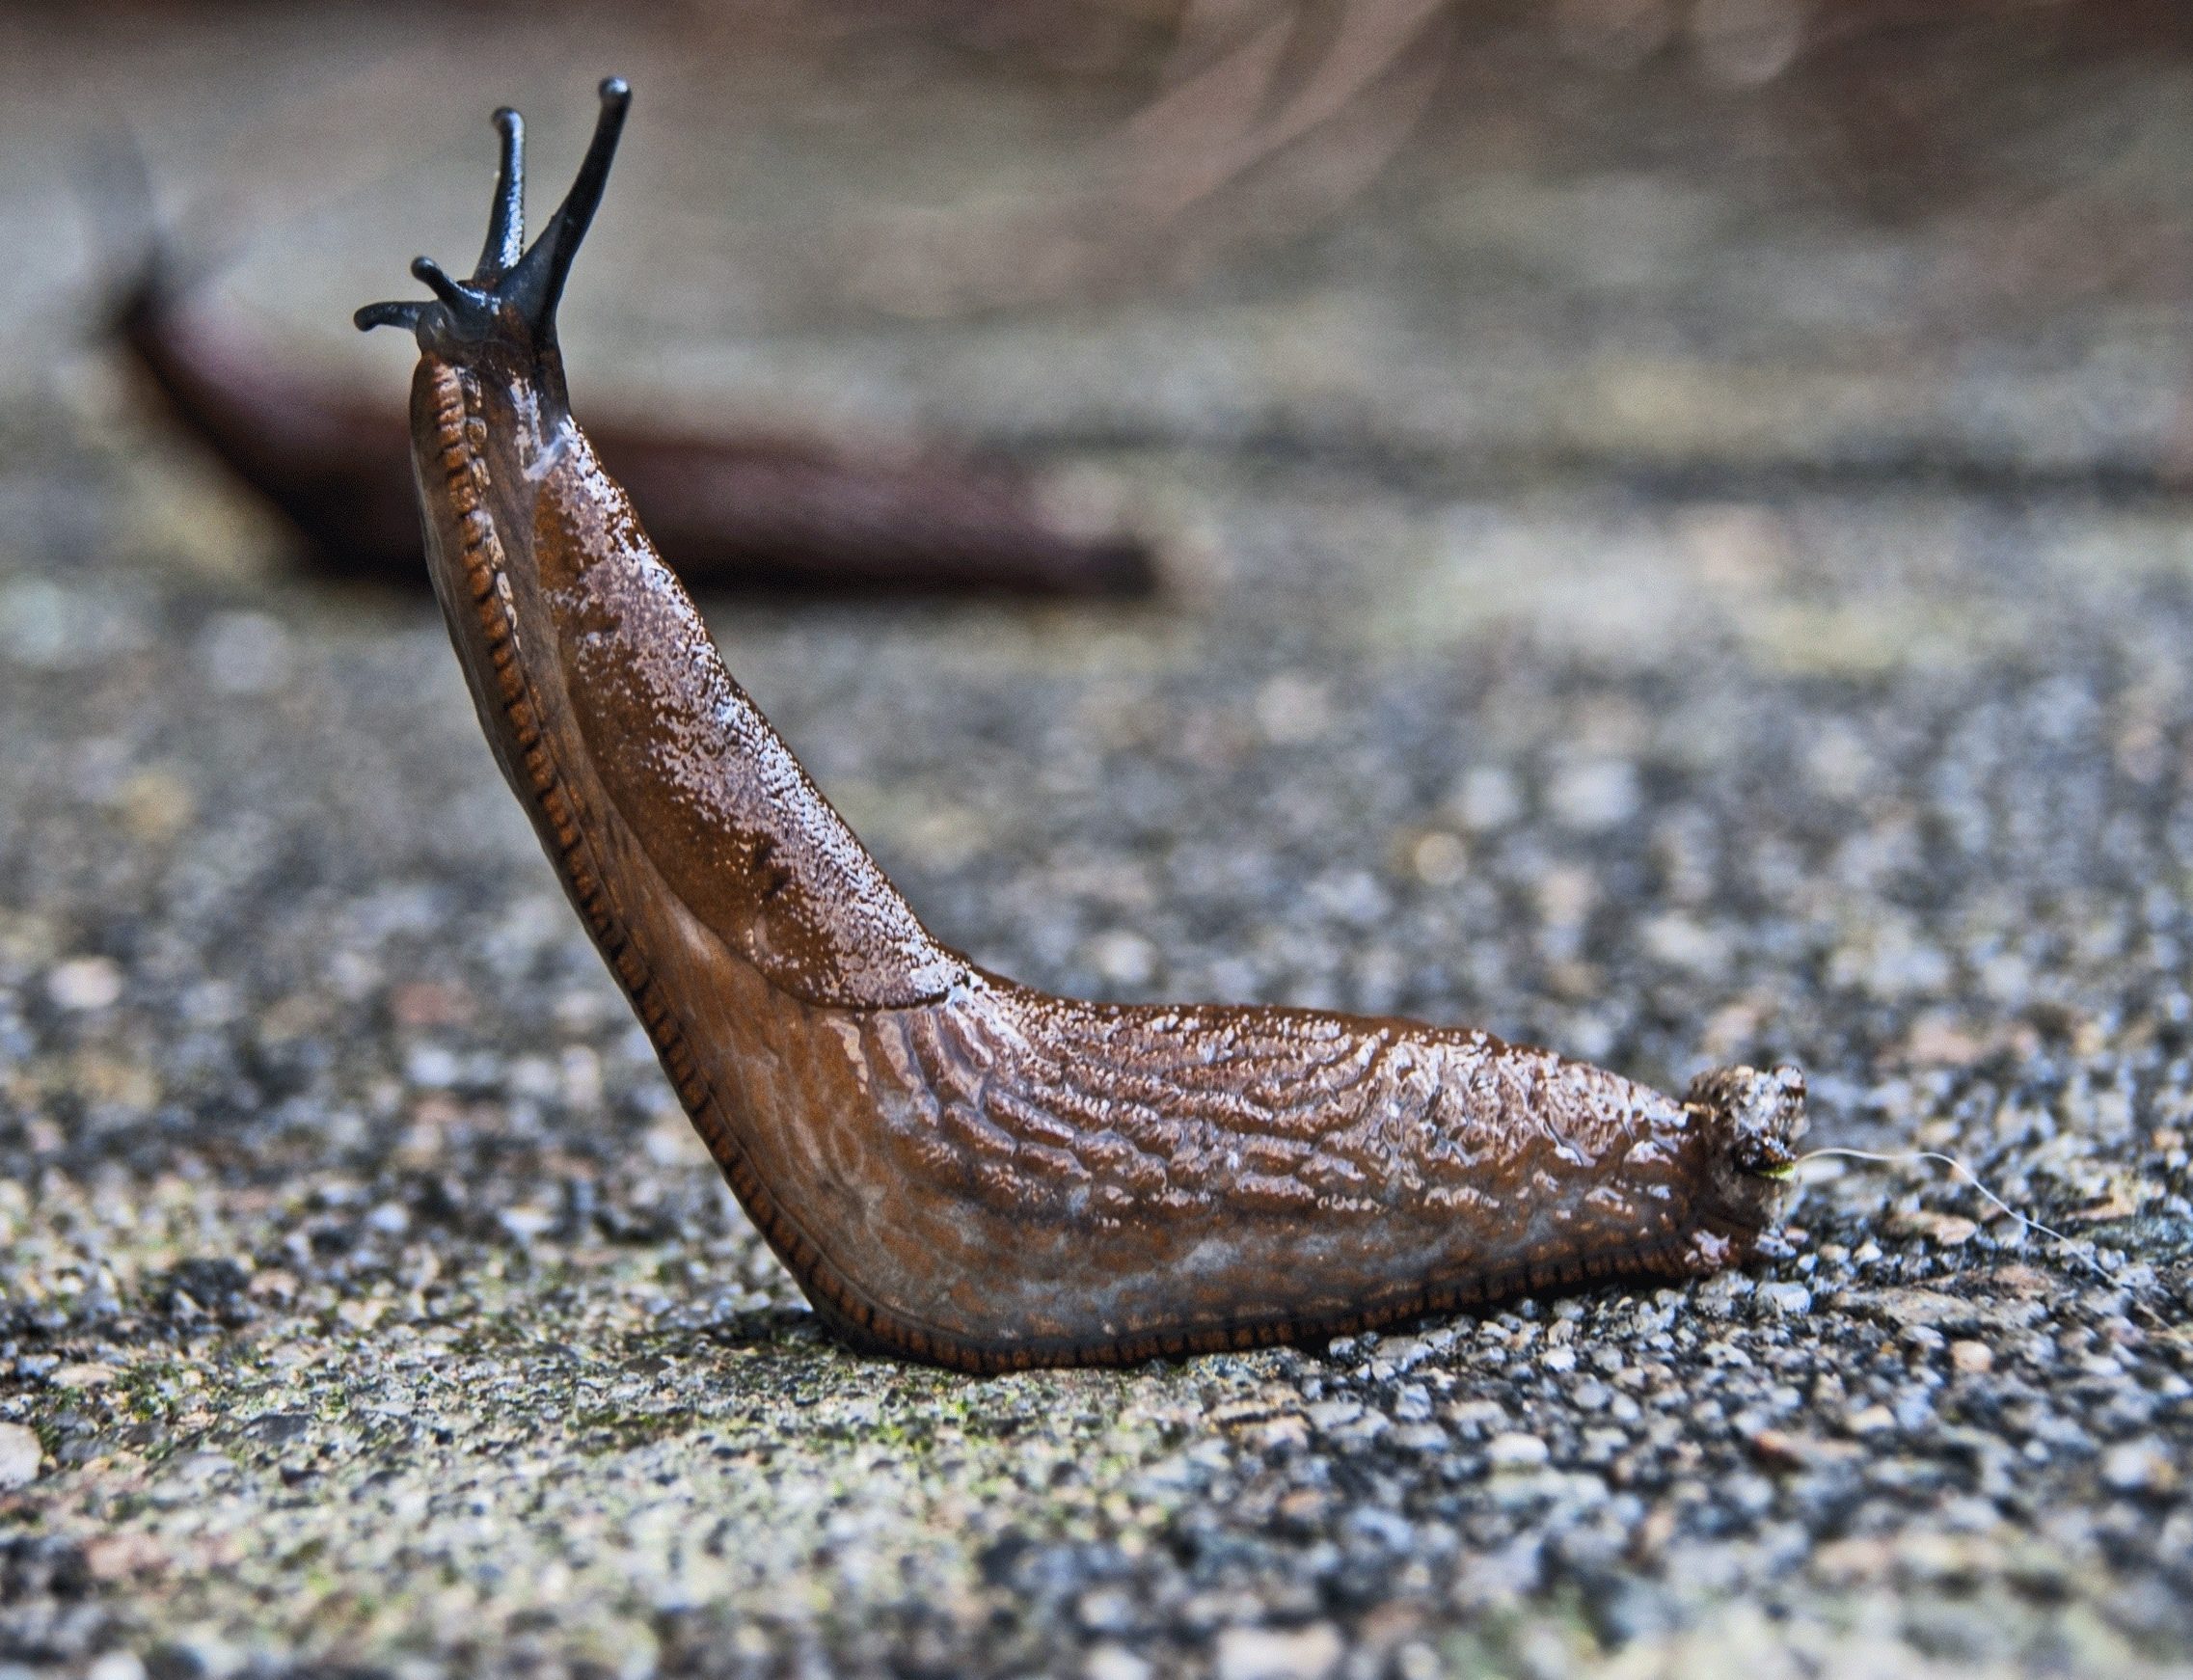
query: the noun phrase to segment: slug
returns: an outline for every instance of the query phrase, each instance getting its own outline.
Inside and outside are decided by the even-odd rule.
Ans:
[[[954,591],[1069,596],[1134,596],[1151,592],[1158,579],[1151,548],[1129,535],[1075,537],[1046,522],[1024,485],[1003,472],[938,456],[897,463],[854,458],[818,442],[758,433],[680,431],[631,421],[597,429],[596,443],[688,578],[702,585],[854,592]],[[422,577],[420,528],[403,412],[285,368],[273,349],[210,323],[187,308],[172,266],[157,256],[144,263],[113,312],[115,335],[179,423],[212,450],[233,474],[284,516],[321,565],[339,576],[408,581]]]
[[[356,321],[417,335],[411,432],[432,577],[489,743],[583,922],[650,1035],[678,1097],[742,1204],[828,1324],[858,1346],[971,1370],[1127,1361],[1321,1337],[1598,1278],[1689,1277],[1777,1250],[1768,1231],[1804,1118],[1801,1075],[1736,1067],[1701,1076],[1679,1101],[1599,1069],[1474,1031],[1290,1008],[1102,1005],[1048,995],[982,969],[931,935],[721,663],[699,615],[570,412],[554,317],[565,279],[603,191],[630,95],[613,78],[578,179],[530,250],[523,248],[520,120],[501,111],[501,169],[484,253],[466,282],[420,257],[411,267],[434,299],[368,305]]]

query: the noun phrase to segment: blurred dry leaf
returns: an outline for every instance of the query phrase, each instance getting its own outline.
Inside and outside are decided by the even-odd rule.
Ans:
[[[1178,275],[1245,244],[1290,237],[1345,206],[1394,159],[1427,110],[1446,65],[1443,49],[1420,50],[1448,8],[1447,0],[1345,0],[1336,8],[1310,0],[1190,0],[1156,79],[1164,89],[1118,130],[1105,157],[1089,172],[1097,185],[986,213],[912,212],[852,234],[856,294],[892,313],[939,315],[1146,285],[1153,270]],[[1214,201],[1265,172],[1252,204],[1231,203],[1213,217]]]

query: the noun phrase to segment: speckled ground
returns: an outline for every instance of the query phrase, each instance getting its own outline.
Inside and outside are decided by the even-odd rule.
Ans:
[[[1531,215],[1475,213],[1506,389],[1540,392],[1465,469],[1429,445],[1455,416],[1375,396],[1461,381],[1376,330],[1452,281],[1412,191],[1469,131],[1401,155],[1401,185],[1265,254],[1100,305],[936,326],[883,316],[695,351],[792,393],[883,425],[916,414],[1027,444],[1073,500],[1132,507],[1170,540],[1178,587],[1147,609],[713,605],[726,658],[941,935],[994,966],[1064,990],[1298,1001],[1473,1021],[1674,1085],[1710,1061],[1790,1056],[1811,1071],[1817,1142],[1954,1152],[2069,1241],[2032,1234],[1939,1171],[1813,1163],[1792,1208],[1794,1261],[1682,1290],[1604,1291],[1306,1350],[981,1381],[850,1356],[824,1338],[716,1179],[494,772],[428,602],[322,587],[271,568],[268,531],[116,417],[117,393],[85,364],[15,366],[0,474],[0,1666],[151,1680],[244,1673],[1164,1676],[2155,1674],[2193,1670],[2193,1223],[2186,1135],[2193,1109],[2193,517],[2149,483],[2173,461],[2184,223],[2160,216],[2149,249],[2051,303],[2025,287],[1975,302],[1957,352],[1996,401],[1953,403],[1883,345],[1926,342],[1919,298],[1841,251],[1947,282],[1925,251],[1990,249],[1983,213],[1796,202],[1703,220],[1681,263],[1595,294],[1612,339],[1660,346],[1628,409],[1583,400],[1600,351],[1559,328],[1583,307],[1545,280],[1609,214],[1604,156],[1554,155]],[[2080,227],[2138,219],[2110,189],[2193,155],[2177,60],[2045,81],[2011,132],[2106,136]],[[357,22],[275,25],[258,74],[313,62],[367,108],[424,68]],[[1753,106],[1693,111],[1679,56],[1615,120],[1765,124]],[[1834,345],[1874,369],[1839,414],[1840,469],[1812,476]],[[1702,192],[1673,146],[1622,174],[1629,203]],[[157,96],[186,107],[211,64],[245,63],[231,23]],[[1800,269],[1824,277],[1782,339],[1752,331]],[[447,236],[380,218],[375,274]],[[1750,357],[1746,424],[1696,403]],[[113,86],[144,85],[152,47],[102,43]],[[659,277],[649,301],[592,316],[611,339],[677,290]],[[747,164],[796,201],[799,149]],[[858,85],[881,123],[933,96]],[[1084,113],[1124,94],[1055,71]]]

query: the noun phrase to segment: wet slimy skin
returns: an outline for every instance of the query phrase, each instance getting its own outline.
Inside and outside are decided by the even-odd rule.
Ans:
[[[1737,1068],[1704,1075],[1678,1100],[1599,1069],[1474,1031],[1295,1009],[1100,1005],[1051,996],[984,971],[933,937],[721,664],[700,618],[569,413],[554,318],[564,277],[599,199],[630,96],[610,80],[592,146],[572,191],[530,251],[522,249],[517,117],[502,112],[503,170],[486,250],[468,283],[415,262],[435,301],[370,305],[358,320],[417,333],[411,425],[432,575],[486,735],[578,910],[647,1028],[682,1102],[748,1213],[830,1324],[859,1345],[971,1369],[1116,1361],[1316,1337],[1601,1277],[1692,1276],[1742,1261],[1764,1245],[1804,1114],[1801,1075]]]

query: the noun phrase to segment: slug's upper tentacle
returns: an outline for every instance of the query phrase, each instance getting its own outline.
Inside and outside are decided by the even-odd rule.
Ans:
[[[488,232],[473,277],[475,285],[488,285],[509,271],[519,260],[524,251],[524,120],[515,109],[505,106],[496,110],[493,120],[501,137],[498,176]]]
[[[361,331],[384,325],[405,326],[418,334],[422,349],[453,350],[460,346],[492,346],[553,362],[555,350],[555,315],[573,261],[600,203],[630,104],[630,89],[621,78],[609,77],[599,85],[600,111],[590,145],[569,191],[529,250],[524,249],[524,130],[521,117],[507,107],[495,114],[501,140],[501,162],[486,241],[470,282],[456,282],[425,256],[414,259],[411,272],[436,293],[436,302],[380,302],[362,307],[353,317]]]
[[[537,240],[511,270],[500,288],[507,307],[516,311],[543,345],[554,341],[555,316],[573,260],[587,232],[600,203],[629,108],[630,90],[620,78],[609,77],[600,85],[601,110],[590,145],[570,189]]]
[[[414,440],[432,572],[485,732],[573,902],[644,1023],[681,1100],[754,1222],[831,1322],[866,1343],[969,1368],[1109,1361],[1326,1334],[1501,1295],[1620,1274],[1692,1275],[1756,1252],[1803,1111],[1800,1077],[1738,1069],[1705,1077],[1681,1101],[1600,1069],[1474,1032],[1310,1011],[1207,1006],[1120,1008],[1051,997],[981,971],[934,938],[723,665],[700,617],[563,404],[554,303],[599,197],[625,107],[622,83],[604,83],[604,114],[578,182],[541,238],[503,275],[458,283],[424,268],[438,300],[407,307],[423,349],[414,385]],[[517,132],[510,124],[491,247],[514,244]]]

